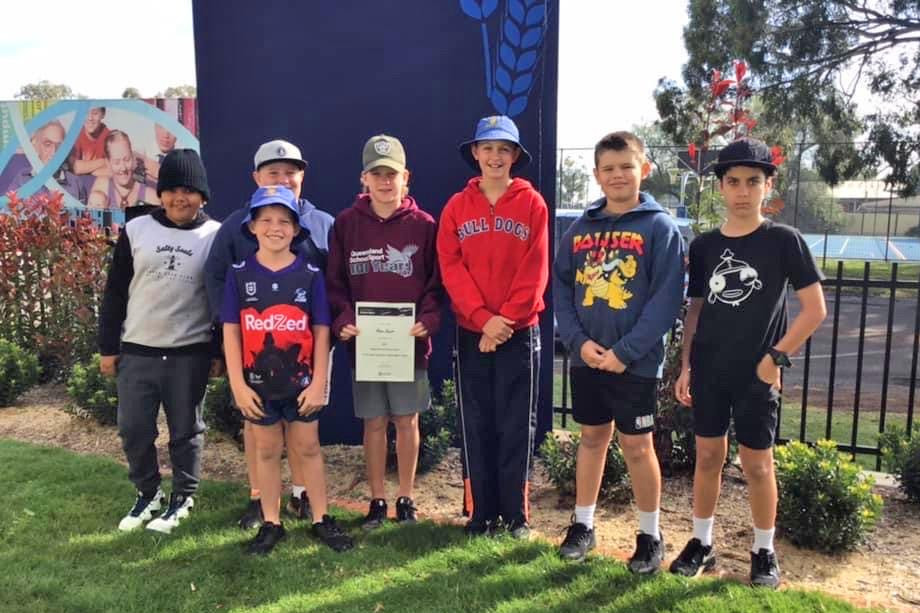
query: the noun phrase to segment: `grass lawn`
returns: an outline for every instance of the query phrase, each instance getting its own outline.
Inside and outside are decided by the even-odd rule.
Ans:
[[[191,517],[170,537],[144,532],[122,534],[114,528],[134,497],[123,468],[110,460],[0,440],[0,577],[0,612],[126,612],[130,611],[341,612],[554,611],[676,611],[701,613],[743,611],[805,612],[862,610],[818,594],[789,591],[771,592],[713,579],[688,580],[667,575],[651,579],[634,578],[620,562],[596,556],[581,566],[559,561],[552,546],[540,540],[521,544],[508,538],[467,540],[459,528],[423,523],[408,527],[389,526],[370,534],[361,534],[354,515],[344,515],[358,543],[356,550],[340,555],[314,543],[305,533],[305,525],[289,524],[289,537],[270,557],[257,559],[241,554],[247,537],[234,526],[243,487],[235,484],[204,482]]]

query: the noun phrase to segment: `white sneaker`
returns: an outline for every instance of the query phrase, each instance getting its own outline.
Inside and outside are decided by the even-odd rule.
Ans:
[[[131,510],[119,523],[118,529],[126,532],[135,530],[141,527],[143,523],[152,519],[157,512],[161,510],[166,501],[165,494],[158,488],[152,498],[145,498],[142,493],[138,492],[135,504]]]
[[[166,534],[170,534],[173,529],[177,527],[182,519],[186,518],[189,514],[190,510],[194,505],[194,499],[190,496],[184,496],[173,493],[170,497],[169,505],[165,513],[161,516],[149,522],[146,527],[149,530],[155,531]]]

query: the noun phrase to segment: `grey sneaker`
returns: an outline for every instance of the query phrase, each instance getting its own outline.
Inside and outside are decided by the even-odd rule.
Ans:
[[[262,524],[263,518],[260,499],[250,499],[244,512],[238,521],[240,528],[244,530],[249,530],[259,528]]]
[[[751,562],[750,581],[752,586],[757,587],[765,587],[776,589],[780,583],[780,570],[775,552],[761,548],[757,553],[751,552]]]
[[[716,558],[712,546],[703,546],[698,538],[691,538],[678,556],[671,564],[669,569],[671,573],[677,574],[688,577],[696,577],[704,572],[712,570],[716,564]]]

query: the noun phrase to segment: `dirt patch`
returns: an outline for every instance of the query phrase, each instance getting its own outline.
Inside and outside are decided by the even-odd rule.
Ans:
[[[920,613],[920,512],[893,488],[878,487],[886,506],[870,543],[851,554],[831,556],[797,548],[780,538],[777,545],[785,586],[820,591],[840,597],[860,606],[872,606],[910,613]],[[15,406],[0,410],[0,437],[63,448],[77,452],[106,456],[124,463],[120,442],[114,430],[63,412],[66,394],[62,387],[50,385],[31,390]],[[719,551],[718,575],[745,582],[749,568],[748,549],[752,540],[749,508],[742,476],[736,468],[727,469],[714,532]],[[453,449],[439,466],[418,478],[415,497],[422,516],[446,523],[464,523],[459,513],[463,490],[458,452]],[[338,506],[363,510],[367,499],[363,470],[363,457],[361,447],[334,445],[324,446],[330,495]],[[560,542],[572,514],[573,499],[559,496],[537,462],[531,487],[532,522],[536,533],[553,542]],[[692,524],[690,516],[692,485],[688,478],[666,479],[662,499],[662,525],[669,543],[669,557],[675,556],[691,534]],[[625,560],[632,551],[637,518],[634,506],[599,506],[596,525],[600,553]],[[246,482],[245,460],[235,443],[216,434],[208,437],[202,461],[204,478]],[[164,475],[169,473],[164,422],[157,444]],[[395,496],[396,476],[389,473],[389,492]]]

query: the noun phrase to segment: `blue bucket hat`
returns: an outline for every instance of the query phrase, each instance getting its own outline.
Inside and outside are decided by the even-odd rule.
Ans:
[[[251,196],[248,213],[241,223],[243,234],[254,239],[255,238],[248,226],[253,217],[253,212],[259,208],[270,205],[281,205],[288,209],[297,220],[300,231],[292,240],[292,244],[296,244],[304,240],[310,233],[309,229],[301,219],[297,200],[294,194],[289,188],[279,185],[258,188]]]
[[[512,166],[512,170],[517,170],[531,162],[532,157],[520,142],[519,131],[513,120],[509,117],[502,115],[483,117],[478,121],[473,139],[462,142],[458,147],[462,158],[475,170],[479,171],[480,167],[472,154],[470,145],[479,141],[492,140],[499,140],[512,142],[520,148],[520,154],[517,160]]]

